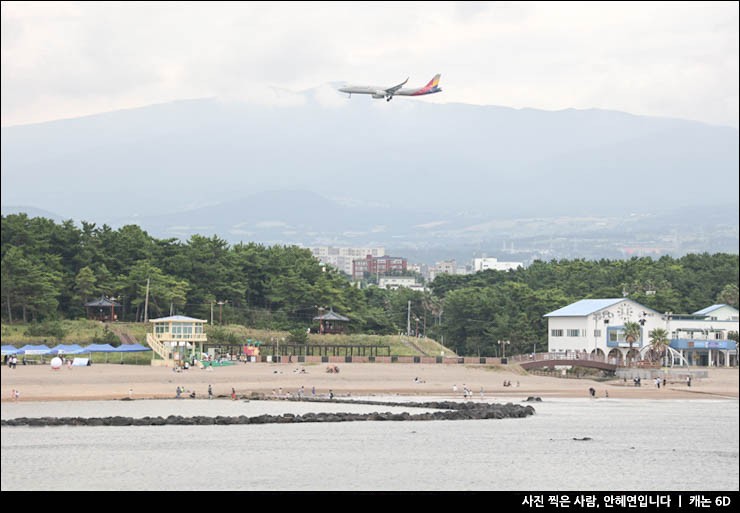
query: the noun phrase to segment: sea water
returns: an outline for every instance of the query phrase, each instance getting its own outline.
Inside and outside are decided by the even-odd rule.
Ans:
[[[739,487],[739,400],[549,399],[533,404],[537,414],[526,418],[452,421],[398,421],[204,426],[50,427],[2,427],[0,486],[4,490],[379,490],[459,491],[476,490],[676,491],[737,491]],[[2,418],[54,416],[143,416],[248,415],[319,412],[418,411],[401,405],[397,407],[277,401],[179,400],[140,400],[2,404]]]

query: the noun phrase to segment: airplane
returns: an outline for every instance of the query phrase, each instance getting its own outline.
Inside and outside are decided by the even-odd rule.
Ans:
[[[371,94],[372,98],[379,99],[384,98],[389,102],[395,95],[404,96],[419,96],[437,93],[443,90],[438,86],[441,74],[438,74],[423,87],[411,89],[403,89],[403,86],[408,82],[409,78],[397,85],[387,88],[375,86],[357,86],[347,85],[339,89],[340,92],[348,93],[350,98],[352,93],[359,94]]]

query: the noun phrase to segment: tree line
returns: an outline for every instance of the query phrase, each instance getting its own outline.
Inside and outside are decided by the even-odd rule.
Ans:
[[[491,356],[499,351],[497,340],[510,340],[507,355],[546,349],[547,322],[543,315],[580,299],[628,297],[658,311],[689,313],[718,302],[738,306],[738,254],[691,254],[678,258],[665,256],[655,260],[647,257],[624,260],[568,260],[536,261],[527,268],[508,271],[485,271],[470,275],[437,275],[427,292],[356,287],[345,274],[316,260],[308,249],[283,245],[267,246],[251,242],[231,245],[217,236],[194,235],[184,242],[174,238],[156,239],[134,224],[115,229],[83,221],[78,228],[71,220],[60,223],[41,217],[29,218],[25,213],[2,216],[1,245],[2,267],[2,318],[4,322],[38,322],[85,317],[84,303],[104,295],[120,302],[119,319],[127,321],[143,321],[149,281],[148,318],[177,314],[212,320],[215,324],[240,323],[254,328],[289,330],[317,326],[313,318],[329,308],[350,318],[349,331],[373,334],[394,334],[407,331],[409,320],[413,334],[432,336],[460,354]]]

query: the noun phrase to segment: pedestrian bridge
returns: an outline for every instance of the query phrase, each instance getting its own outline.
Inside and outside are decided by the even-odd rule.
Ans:
[[[523,369],[527,370],[531,369],[558,366],[572,366],[592,368],[614,372],[618,366],[616,363],[611,363],[605,360],[603,356],[579,353],[577,355],[567,354],[539,353],[527,355],[519,355],[509,360],[520,365]]]

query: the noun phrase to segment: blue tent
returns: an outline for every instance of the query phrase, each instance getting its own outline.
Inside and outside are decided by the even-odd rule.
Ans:
[[[86,351],[82,347],[76,344],[69,345],[59,344],[51,349],[50,352],[51,354],[58,355],[61,351],[63,355],[78,354],[84,353]]]
[[[51,350],[48,346],[44,345],[34,345],[28,344],[18,349],[17,354],[32,355],[44,355],[49,354]]]
[[[83,353],[102,352],[115,352],[118,350],[109,344],[91,344],[83,348]]]
[[[91,344],[83,348],[83,353],[88,353],[99,352],[108,353],[117,352],[117,349],[109,344]],[[106,354],[105,364],[108,362],[108,355]]]
[[[114,350],[118,352],[132,352],[151,351],[151,349],[140,344],[123,344]]]
[[[1,348],[1,354],[4,355],[11,355],[16,354],[18,353],[18,349],[11,345],[2,345]]]
[[[121,363],[123,360],[123,353],[152,351],[151,349],[140,344],[136,343],[137,344],[123,344],[116,348],[116,351],[121,354]],[[138,355],[136,360],[138,363]]]

